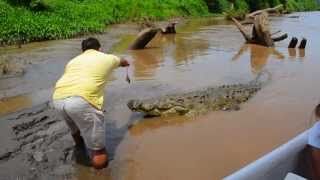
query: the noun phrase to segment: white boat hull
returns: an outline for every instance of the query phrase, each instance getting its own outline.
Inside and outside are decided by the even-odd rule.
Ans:
[[[224,180],[283,180],[289,172],[293,172],[297,170],[299,159],[301,156],[301,154],[305,147],[307,143],[308,130],[288,142],[259,159],[236,172],[224,178]]]

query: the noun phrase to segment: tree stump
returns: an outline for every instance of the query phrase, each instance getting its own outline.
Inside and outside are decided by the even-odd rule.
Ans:
[[[288,48],[295,48],[298,42],[298,39],[295,37],[293,37],[290,42]]]
[[[305,49],[306,48],[307,40],[308,39],[303,38],[299,46],[299,49]]]
[[[276,37],[272,37],[272,35],[270,31],[268,15],[265,11],[254,17],[254,21],[252,29],[252,34],[248,33],[244,26],[234,18],[232,18],[233,21],[237,27],[244,37],[247,43],[257,44],[269,47],[273,47],[274,46],[274,42],[283,40],[287,38],[287,34],[284,34],[280,36]]]
[[[178,23],[174,22],[171,22],[173,23],[169,23],[166,27],[161,29],[161,33],[164,34],[175,34],[176,32],[175,25]]]

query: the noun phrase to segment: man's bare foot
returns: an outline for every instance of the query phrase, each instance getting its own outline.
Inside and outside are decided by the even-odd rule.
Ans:
[[[104,168],[108,166],[108,157],[107,153],[105,149],[101,149],[103,150],[92,150],[92,166],[96,169],[100,169]]]

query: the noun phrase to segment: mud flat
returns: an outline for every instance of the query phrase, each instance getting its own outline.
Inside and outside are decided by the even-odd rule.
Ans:
[[[5,179],[35,179],[62,178],[70,177],[72,166],[73,143],[65,124],[62,120],[57,118],[53,110],[47,103],[28,109],[24,110],[9,116],[1,118],[1,127],[6,127],[4,132],[2,129],[1,142],[6,145],[0,147],[0,163],[1,171],[0,176]]]

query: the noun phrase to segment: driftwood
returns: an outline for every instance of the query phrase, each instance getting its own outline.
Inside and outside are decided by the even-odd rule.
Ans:
[[[288,38],[288,35],[287,34],[283,34],[283,35],[276,37],[272,38],[274,42],[276,42],[284,40]]]
[[[174,22],[171,22],[173,23],[169,23],[166,27],[161,29],[161,33],[164,34],[175,34],[176,32],[175,25],[178,23]]]
[[[296,48],[296,47],[298,43],[298,39],[295,37],[293,37],[290,42],[288,47],[289,49]],[[305,49],[307,44],[307,39],[303,38],[300,43],[299,47],[297,48],[301,49]]]
[[[232,61],[236,61],[240,59],[240,58],[245,52],[249,52],[250,56],[250,62],[253,74],[257,74],[262,71],[265,66],[267,63],[271,55],[277,57],[275,58],[281,60],[285,58],[285,57],[282,53],[278,51],[274,48],[269,48],[261,46],[249,44],[244,44],[239,50],[232,58]]]
[[[134,42],[129,46],[129,50],[134,50],[141,49],[145,48],[145,47],[155,36],[159,31],[161,29],[157,28],[147,28],[139,33],[138,36]]]
[[[255,16],[259,15],[263,13],[268,13],[268,15],[282,14],[281,13],[280,11],[283,7],[283,5],[280,5],[276,6],[272,8],[268,8],[260,10],[258,10],[244,16],[245,17],[239,18],[239,17],[235,19],[241,20],[241,24],[244,25],[253,24],[254,22],[254,20]]]
[[[255,11],[245,16],[248,18],[250,18],[254,19],[255,17],[256,16],[261,14],[265,12],[269,14],[278,14],[280,9],[284,8],[283,7],[283,5],[281,4],[272,8],[268,8],[260,10]]]
[[[176,32],[175,25],[176,27],[177,22],[171,22],[164,28],[158,28],[154,23],[147,21],[145,22],[144,22],[139,26],[144,29],[139,33],[135,41],[130,45],[128,49],[131,50],[143,49],[155,36],[158,32],[161,32],[163,34],[175,34]]]
[[[295,48],[298,42],[298,39],[295,37],[293,37],[290,42],[288,48]]]
[[[299,48],[300,49],[305,49],[307,42],[307,41],[304,37],[300,43]]]
[[[283,40],[287,38],[287,34],[284,34],[280,36],[276,37],[272,37],[269,26],[268,14],[266,12],[262,12],[261,14],[255,16],[251,35],[242,24],[234,18],[232,18],[233,21],[245,39],[247,43],[257,44],[269,47],[273,47],[275,42]]]

